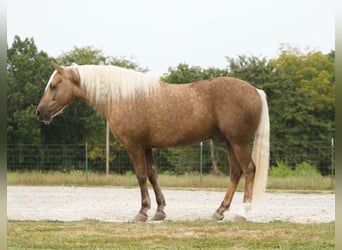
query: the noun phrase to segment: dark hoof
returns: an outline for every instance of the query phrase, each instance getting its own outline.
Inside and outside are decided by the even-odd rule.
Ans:
[[[216,211],[212,216],[212,219],[216,220],[220,221],[218,220],[223,220],[224,216],[222,213],[222,215],[217,213]]]
[[[149,216],[140,213],[138,214],[137,214],[133,220],[135,222],[143,222],[147,221],[148,217]]]
[[[166,217],[166,213],[163,211],[157,211],[153,217],[152,220],[155,221],[161,221],[165,219]]]

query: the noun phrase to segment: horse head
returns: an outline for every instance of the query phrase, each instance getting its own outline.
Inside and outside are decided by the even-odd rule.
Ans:
[[[73,100],[77,98],[81,98],[84,94],[80,88],[80,81],[78,73],[71,67],[62,67],[55,63],[53,63],[55,70],[51,76],[46,86],[44,94],[39,103],[36,112],[36,116],[38,120],[48,124],[52,121],[52,119],[63,111],[65,107],[69,105]]]

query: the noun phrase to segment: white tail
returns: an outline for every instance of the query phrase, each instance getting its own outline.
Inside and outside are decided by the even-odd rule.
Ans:
[[[262,105],[262,109],[260,122],[255,134],[254,145],[253,147],[252,158],[256,166],[256,170],[253,189],[253,197],[252,201],[254,204],[260,199],[266,188],[268,173],[269,166],[270,134],[270,126],[268,106],[265,91],[257,89],[261,99]]]

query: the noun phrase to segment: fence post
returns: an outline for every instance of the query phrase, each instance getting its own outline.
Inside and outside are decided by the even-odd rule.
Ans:
[[[109,174],[109,153],[110,155],[109,149],[110,151],[109,146],[109,123],[110,122],[106,121],[106,168],[105,172],[107,177]]]
[[[334,139],[332,136],[331,141],[331,175],[332,187],[334,187],[334,159],[335,161],[334,156]]]
[[[88,182],[88,151],[87,140],[85,143],[85,164],[86,178],[86,182]]]
[[[200,185],[202,185],[203,169],[203,142],[200,142]]]

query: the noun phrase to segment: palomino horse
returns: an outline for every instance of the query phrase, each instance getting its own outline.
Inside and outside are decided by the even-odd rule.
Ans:
[[[151,183],[156,196],[157,208],[153,220],[163,220],[166,216],[164,209],[166,203],[158,181],[157,172],[152,153],[152,148],[161,148],[188,145],[210,139],[225,141],[230,167],[230,183],[223,201],[219,207],[213,215],[214,219],[220,220],[224,219],[224,212],[229,208],[241,176],[245,177],[244,203],[248,209],[265,189],[269,163],[269,122],[268,107],[265,93],[261,90],[255,88],[246,82],[235,78],[221,77],[188,84],[169,84],[144,74],[114,66],[76,65],[65,67],[54,64],[55,69],[48,82],[43,96],[36,111],[36,115],[39,120],[47,124],[69,104],[76,99],[83,100],[103,114],[109,123],[113,134],[122,144],[126,149],[134,166],[135,172],[141,190],[141,208],[134,220],[139,221],[147,221],[147,212],[150,208],[151,204],[147,186],[147,178]],[[254,145],[252,157],[250,151],[250,144],[254,136]]]

